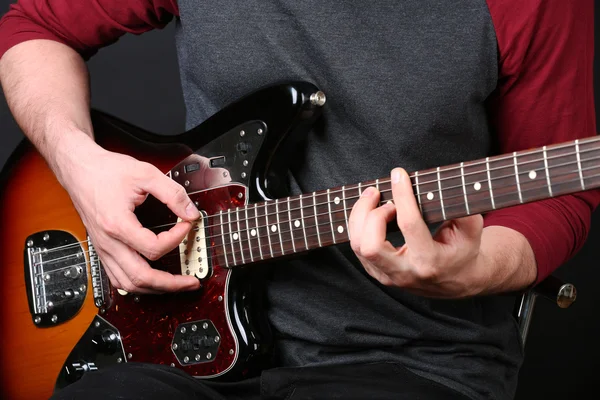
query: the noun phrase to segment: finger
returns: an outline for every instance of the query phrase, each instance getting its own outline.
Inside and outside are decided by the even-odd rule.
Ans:
[[[149,164],[147,176],[141,180],[140,187],[143,190],[151,194],[163,203],[167,205],[170,210],[176,215],[186,221],[192,221],[200,218],[200,213],[185,191],[184,187],[168,177],[155,167]]]
[[[116,251],[112,252],[120,268],[113,271],[126,292],[148,292],[148,290],[162,292],[170,292],[194,290],[199,289],[200,283],[198,279],[192,276],[176,275],[160,270],[154,269],[136,252],[125,246],[124,244],[116,242]]]
[[[104,253],[102,256],[104,271],[109,275],[109,279],[111,279],[111,283],[114,287],[120,291],[122,290],[128,292],[133,286],[131,282],[118,263],[109,253]],[[136,293],[151,294],[158,294],[158,292],[150,289],[139,289]]]
[[[102,263],[104,268],[103,269],[104,273],[105,272],[109,279],[110,283],[114,286],[118,288],[122,288],[120,283],[113,273],[111,272],[111,268],[109,268],[107,263],[103,261]]]
[[[171,229],[156,234],[149,229],[143,227],[135,215],[128,211],[121,219],[119,224],[111,230],[111,235],[132,248],[138,251],[150,260],[156,260],[175,248],[179,245],[188,234],[192,225],[188,222],[182,222],[175,224]]]
[[[455,225],[461,233],[461,234],[470,239],[479,239],[481,236],[483,228],[483,217],[479,214],[466,217],[460,218],[453,220]]]
[[[423,219],[417,204],[410,179],[406,171],[401,168],[395,168],[391,174],[393,199],[396,206],[396,215],[397,223],[404,237],[406,243],[411,250],[423,254],[432,251],[435,243],[428,227]]]
[[[366,217],[369,212],[377,207],[380,197],[380,193],[373,187],[367,187],[362,193],[360,197],[352,208],[349,218],[349,229],[350,243],[352,248],[355,252],[359,251],[363,225]]]
[[[397,251],[386,238],[387,234],[387,224],[394,219],[396,212],[395,206],[390,201],[385,204],[371,211],[366,216],[362,230],[362,236],[359,253],[363,257],[378,267],[381,262],[389,262],[392,257]]]

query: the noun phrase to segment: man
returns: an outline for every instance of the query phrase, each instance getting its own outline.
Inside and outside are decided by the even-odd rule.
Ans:
[[[152,167],[124,155],[108,152],[93,143],[85,59],[126,32],[137,34],[166,25],[176,14],[178,53],[189,129],[228,103],[258,87],[284,79],[311,80],[329,96],[322,131],[314,131],[308,140],[304,163],[291,169],[291,185],[300,193],[377,178],[392,170],[394,203],[376,207],[380,196],[375,189],[366,190],[350,213],[351,249],[341,246],[287,262],[285,268],[275,268],[268,283],[269,321],[275,330],[278,367],[266,371],[258,378],[231,384],[198,382],[174,369],[133,363],[87,375],[56,397],[164,398],[170,396],[194,398],[332,398],[479,398],[506,399],[513,397],[523,352],[515,324],[496,294],[523,289],[544,279],[581,247],[587,236],[591,214],[600,199],[596,190],[449,221],[435,231],[423,222],[406,172],[595,135],[592,87],[593,1],[568,2],[468,0],[451,2],[435,0],[319,2],[265,1],[228,2],[181,0],[96,0],[78,1],[21,0],[0,22],[0,79],[13,114],[71,196],[95,244],[113,285],[131,292],[152,293],[199,288],[195,279],[151,270],[139,254],[157,256],[176,246],[190,226],[184,223],[159,236],[151,236],[139,226],[132,211],[150,192],[186,221],[199,216],[183,189]],[[385,225],[395,218],[406,242],[401,248],[386,242]],[[111,187],[99,194],[94,187]]]

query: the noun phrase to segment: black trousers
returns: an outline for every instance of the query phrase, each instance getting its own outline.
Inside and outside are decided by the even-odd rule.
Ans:
[[[227,399],[244,400],[266,399],[273,400],[328,399],[363,400],[367,399],[424,400],[469,399],[455,391],[430,380],[417,376],[397,363],[376,363],[338,366],[291,368],[277,368],[264,371],[261,376],[240,382],[230,383],[207,381],[194,378],[173,367],[138,363],[126,363],[85,374],[81,380],[54,394],[53,400],[66,399],[103,400],[112,399],[185,400],[223,400]]]

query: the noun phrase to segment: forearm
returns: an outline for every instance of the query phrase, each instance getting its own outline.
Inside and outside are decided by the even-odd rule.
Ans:
[[[483,229],[478,264],[478,268],[483,279],[482,285],[483,289],[482,295],[515,291],[524,289],[535,283],[537,272],[537,266],[533,250],[525,236],[513,229],[501,226],[488,226]]]
[[[94,146],[89,107],[90,101],[88,72],[83,60],[77,52],[65,45],[50,40],[31,40],[19,44],[8,50],[0,60],[0,80],[9,106],[17,122],[25,134],[41,153],[57,176],[61,181],[67,167],[62,160],[83,146]]]

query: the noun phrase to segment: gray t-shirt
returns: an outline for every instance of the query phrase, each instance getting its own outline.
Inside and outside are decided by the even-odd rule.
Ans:
[[[485,102],[497,85],[497,43],[490,13],[484,0],[325,1],[251,0],[236,2],[179,0],[180,16],[177,22],[177,45],[187,116],[187,128],[192,128],[230,102],[258,88],[282,80],[305,80],[314,83],[329,96],[322,119],[315,125],[291,166],[290,180],[295,194],[333,187],[386,176],[393,167],[400,166],[412,171],[485,157],[490,151],[492,132],[488,123]],[[276,353],[282,365],[292,366],[383,361],[396,361],[418,374],[440,382],[474,398],[508,399],[514,396],[522,353],[516,324],[511,315],[511,298],[498,296],[453,300],[435,300],[414,296],[401,289],[384,287],[367,275],[347,244],[316,251],[276,266],[268,283],[269,319],[276,333]]]

